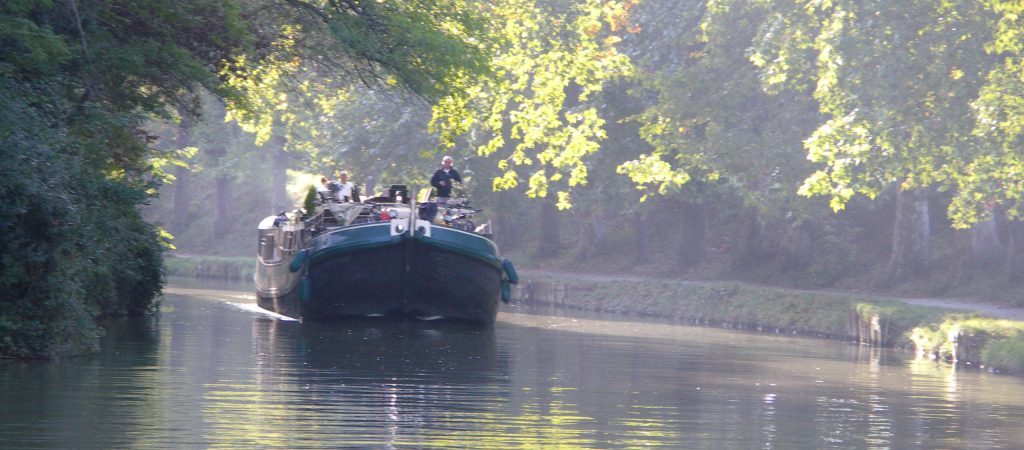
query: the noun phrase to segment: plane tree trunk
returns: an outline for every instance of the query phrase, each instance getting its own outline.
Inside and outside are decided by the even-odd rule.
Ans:
[[[1003,250],[998,234],[996,221],[994,217],[988,220],[974,224],[970,230],[971,244],[971,255],[975,264],[986,266],[997,261],[1001,258]]]
[[[634,259],[634,263],[638,264],[642,264],[648,261],[647,239],[646,226],[644,215],[641,211],[637,211],[632,214],[632,225],[634,237]]]
[[[889,265],[889,282],[901,281],[924,274],[927,270],[931,253],[929,212],[927,199],[921,191],[902,191],[897,192],[896,208]]]
[[[215,177],[215,207],[212,234],[213,238],[218,240],[224,237],[230,229],[232,215],[230,198],[231,194],[232,179],[228,174],[220,173]]]
[[[175,170],[174,175],[175,179],[173,183],[173,213],[171,222],[172,228],[172,233],[183,233],[192,219],[190,216],[190,203],[192,195],[191,190],[191,172],[189,168],[178,166]],[[192,140],[191,121],[184,118],[178,131],[178,135],[175,141],[175,145],[176,149],[182,149],[191,146]]]
[[[779,245],[779,267],[783,272],[807,269],[814,261],[814,252],[813,247],[815,226],[808,218],[797,223],[786,222],[783,236]]]
[[[679,207],[681,223],[681,238],[677,252],[677,262],[680,269],[685,270],[698,266],[704,261],[706,254],[706,235],[707,209],[703,202],[697,201],[683,201]]]
[[[742,210],[735,236],[732,257],[732,266],[737,269],[742,269],[749,268],[758,261],[761,256],[761,239],[762,235],[759,212],[755,206],[745,206]]]
[[[1008,235],[1004,264],[1009,284],[1013,286],[1018,286],[1024,283],[1024,222],[1016,220],[1007,221]]]
[[[541,203],[540,214],[540,238],[537,250],[538,257],[552,257],[557,255],[561,248],[561,243],[559,227],[559,219],[557,207],[552,200],[546,199]]]
[[[588,208],[589,213],[583,224],[583,229],[576,256],[574,261],[578,264],[582,263],[596,255],[603,240],[605,232],[605,222],[603,219],[599,208]]]
[[[275,214],[280,211],[292,209],[292,206],[287,198],[287,182],[288,156],[284,148],[286,141],[284,137],[274,135],[265,144],[272,154],[271,181],[271,213]]]
[[[214,177],[213,196],[213,213],[211,227],[211,238],[216,241],[225,236],[229,228],[231,215],[230,206],[230,194],[231,178],[226,168],[222,167],[222,160],[227,154],[226,148],[217,146],[207,148],[206,153],[211,162]]]

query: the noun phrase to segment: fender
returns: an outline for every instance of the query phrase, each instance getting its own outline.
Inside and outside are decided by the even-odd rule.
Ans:
[[[509,280],[501,280],[501,298],[504,303],[508,304],[511,299],[511,286]]]
[[[518,284],[519,278],[517,273],[511,261],[507,259],[503,259],[502,264],[507,276],[508,281],[513,284]]]

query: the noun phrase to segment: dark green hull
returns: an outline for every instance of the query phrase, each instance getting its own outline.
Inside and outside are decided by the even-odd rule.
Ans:
[[[501,259],[493,242],[481,235],[439,226],[429,227],[429,236],[423,232],[392,234],[392,223],[381,222],[342,228],[316,237],[284,269],[293,272],[297,276],[265,276],[263,282],[257,277],[259,305],[265,309],[305,320],[320,320],[381,315],[452,319],[487,324],[493,323],[502,294],[502,284],[507,282]],[[277,279],[284,282],[273,285]]]

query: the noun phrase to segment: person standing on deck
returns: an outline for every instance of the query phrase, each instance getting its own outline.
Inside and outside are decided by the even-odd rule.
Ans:
[[[353,184],[348,181],[348,173],[345,171],[341,171],[339,175],[339,180],[338,184],[339,190],[337,194],[339,201],[348,202],[353,200]]]
[[[330,200],[331,196],[330,183],[327,177],[323,176],[320,180],[320,184],[316,186],[316,190],[318,198],[321,202],[325,202]]]
[[[442,167],[436,171],[431,179],[431,185],[437,189],[436,203],[442,204],[446,203],[451,194],[452,186],[452,182],[462,182],[459,172],[452,167],[453,163],[453,158],[449,156],[444,156],[442,160]]]

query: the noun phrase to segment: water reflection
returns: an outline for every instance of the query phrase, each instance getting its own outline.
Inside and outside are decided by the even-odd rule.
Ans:
[[[209,393],[211,408],[221,420],[210,437],[214,441],[264,445],[283,435],[293,445],[327,445],[331,443],[358,446],[382,445],[415,445],[434,430],[449,434],[452,428],[442,425],[453,417],[482,417],[501,399],[492,392],[503,385],[509,376],[498,364],[493,329],[453,324],[373,322],[344,322],[328,324],[304,324],[263,319],[252,321],[252,353],[255,357],[254,389],[250,386],[222,385]],[[233,413],[246,405],[262,405],[249,417]],[[259,430],[246,429],[237,433],[245,423],[258,423]],[[266,406],[277,409],[267,415]]]
[[[1015,448],[1024,436],[1024,383],[1019,379],[951,369],[935,362],[909,359],[905,353],[823,341],[670,325],[547,316],[503,312],[493,329],[433,322],[351,322],[308,324],[270,319],[229,305],[238,295],[215,301],[206,294],[194,297],[168,295],[158,320],[114,326],[101,354],[58,363],[0,363],[0,448],[136,447],[585,448]]]

